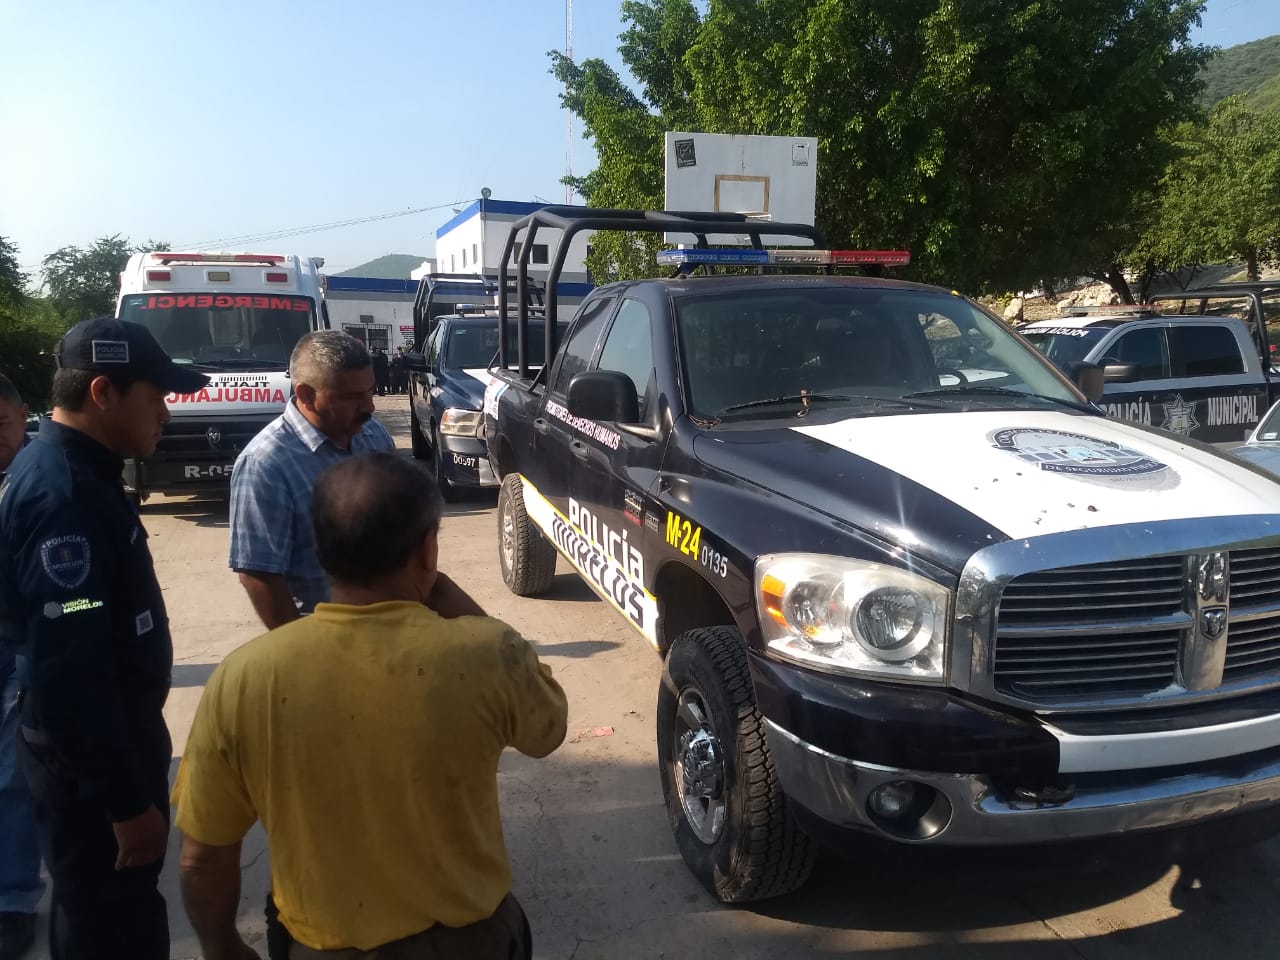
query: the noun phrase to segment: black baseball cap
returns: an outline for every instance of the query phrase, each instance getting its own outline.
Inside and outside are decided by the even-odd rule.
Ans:
[[[55,357],[59,368],[91,371],[109,375],[120,374],[135,380],[144,380],[152,383],[169,393],[191,393],[206,387],[210,381],[208,377],[174,362],[164,350],[146,326],[108,316],[84,320],[72,327],[59,342]]]

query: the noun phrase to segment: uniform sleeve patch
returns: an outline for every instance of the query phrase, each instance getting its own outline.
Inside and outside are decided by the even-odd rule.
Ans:
[[[42,566],[49,579],[58,586],[65,589],[75,589],[84,583],[89,576],[91,555],[89,542],[82,536],[76,534],[48,539],[39,547]]]
[[[148,609],[139,614],[136,618],[136,632],[139,637],[152,630],[154,625],[151,611]]]

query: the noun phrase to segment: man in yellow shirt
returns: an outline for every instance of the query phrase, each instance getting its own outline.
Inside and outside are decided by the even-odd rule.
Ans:
[[[437,568],[441,500],[430,476],[413,462],[390,454],[367,452],[326,469],[314,487],[312,510],[319,559],[331,582],[332,602],[237,649],[213,672],[196,713],[174,790],[175,823],[184,837],[181,867],[184,901],[207,960],[256,957],[234,928],[239,897],[241,840],[259,818],[268,834],[275,905],[292,941],[290,960],[363,957],[379,947],[378,958],[526,958],[531,950],[527,920],[511,893],[511,870],[502,834],[496,776],[500,754],[508,745],[534,758],[549,755],[565,738],[567,707],[564,692],[526,640],[484,612]]]

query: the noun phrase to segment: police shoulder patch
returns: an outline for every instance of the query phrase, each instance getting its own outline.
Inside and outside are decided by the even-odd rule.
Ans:
[[[65,589],[75,589],[84,583],[90,573],[90,545],[85,537],[77,535],[66,535],[48,539],[42,543],[39,549],[42,566],[46,575],[56,585]]]

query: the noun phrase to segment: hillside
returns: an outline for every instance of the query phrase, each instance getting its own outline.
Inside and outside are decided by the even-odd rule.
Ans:
[[[1204,68],[1206,86],[1202,98],[1203,105],[1209,108],[1227,96],[1242,95],[1253,109],[1263,111],[1280,110],[1280,34],[1224,49]]]
[[[409,280],[411,271],[420,267],[425,258],[421,256],[401,254],[388,254],[334,275],[383,279],[394,279]]]

